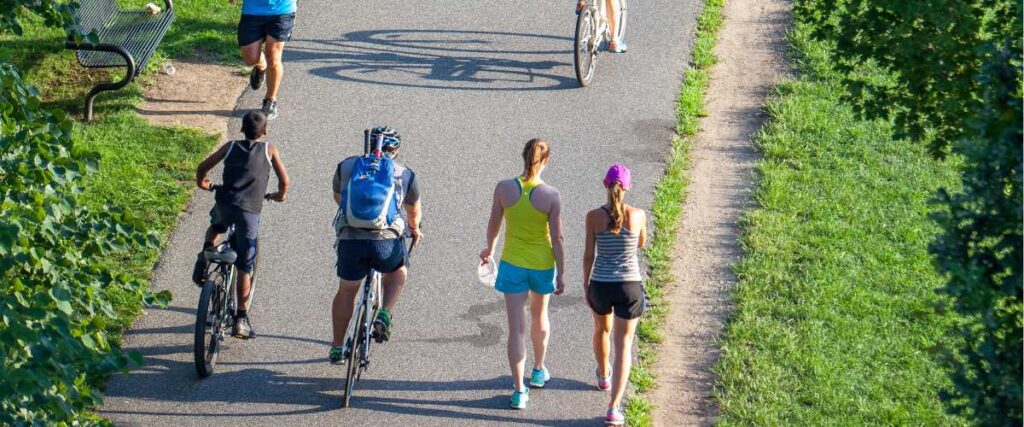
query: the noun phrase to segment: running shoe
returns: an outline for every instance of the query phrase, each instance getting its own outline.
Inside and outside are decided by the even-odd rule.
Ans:
[[[607,391],[611,389],[611,374],[609,371],[609,376],[605,377],[601,377],[598,369],[596,373],[597,379],[597,385],[598,389],[603,391]]]
[[[253,66],[253,67],[250,73],[249,81],[249,85],[252,90],[259,90],[263,85],[265,80],[266,70],[260,70],[258,66]]]
[[[232,332],[232,336],[236,338],[244,339],[248,339],[255,338],[255,330],[251,326],[249,320],[247,316],[243,317],[236,318],[234,324]]]
[[[615,426],[620,426],[625,424],[625,418],[622,410],[618,408],[608,409],[605,417],[605,421],[606,425]]]
[[[538,388],[543,388],[546,382],[550,380],[550,375],[546,367],[541,368],[543,369],[533,369],[529,383],[531,387]]]
[[[392,320],[392,313],[386,308],[382,307],[373,323],[371,336],[379,343],[384,342],[389,340],[390,336]]]
[[[205,251],[201,251],[197,256],[197,259],[194,268],[192,276],[192,280],[197,286],[201,287],[205,283],[206,277],[206,271],[209,264],[204,254]]]
[[[627,50],[627,46],[625,42],[620,40],[618,41],[611,41],[608,45],[608,51],[611,53],[625,53]]]
[[[345,344],[341,346],[331,347],[328,354],[330,363],[336,365],[340,365],[344,364],[350,355],[350,347],[351,339],[346,340]]]
[[[529,400],[529,390],[528,388],[523,391],[514,391],[511,398],[510,403],[510,407],[516,409],[525,409]]]
[[[266,116],[268,120],[272,120],[278,116],[278,108],[277,101],[272,99],[264,99],[261,110]]]

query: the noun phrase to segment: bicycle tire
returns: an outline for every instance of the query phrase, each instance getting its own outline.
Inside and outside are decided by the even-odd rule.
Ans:
[[[596,48],[593,39],[597,37],[593,14],[594,9],[588,1],[579,13],[577,17],[574,39],[574,68],[577,80],[581,87],[586,87],[592,82],[596,59]]]
[[[217,330],[221,327],[223,311],[216,297],[217,287],[213,280],[208,280],[204,285],[201,292],[197,309],[194,336],[194,360],[197,373],[200,378],[206,378],[214,372],[219,351],[219,341]],[[209,340],[207,342],[207,330],[206,325],[210,319]]]
[[[361,361],[360,355],[364,341],[363,336],[368,333],[365,329],[365,324],[364,320],[366,309],[365,301],[359,305],[357,315],[352,319],[357,322],[353,329],[351,349],[347,363],[347,375],[343,398],[343,407],[348,408],[350,404],[350,400],[355,383],[358,379],[359,371],[359,365]]]

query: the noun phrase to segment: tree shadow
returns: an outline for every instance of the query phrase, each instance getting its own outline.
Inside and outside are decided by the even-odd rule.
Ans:
[[[323,65],[311,69],[309,73],[322,78],[388,86],[413,88],[478,91],[528,91],[570,89],[578,86],[571,70],[571,38],[557,36],[503,32],[438,30],[380,30],[351,32],[331,40],[294,40],[284,54],[285,61],[318,63]],[[527,50],[515,46],[531,46]],[[556,72],[560,67],[564,73]]]

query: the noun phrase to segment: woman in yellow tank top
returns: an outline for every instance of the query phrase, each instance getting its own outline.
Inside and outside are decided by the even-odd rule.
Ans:
[[[530,308],[530,334],[534,352],[534,368],[528,382],[533,387],[541,389],[550,378],[544,361],[549,334],[548,299],[551,294],[559,295],[564,291],[563,270],[564,252],[561,219],[561,203],[558,191],[540,179],[541,173],[550,160],[548,143],[539,139],[531,139],[523,150],[524,170],[520,176],[499,182],[495,189],[487,232],[487,247],[480,252],[481,264],[492,262],[491,256],[495,249],[503,220],[506,228],[504,246],[495,286],[505,297],[509,328],[508,355],[514,386],[510,407],[524,409],[529,398],[525,378],[527,316],[526,307]]]

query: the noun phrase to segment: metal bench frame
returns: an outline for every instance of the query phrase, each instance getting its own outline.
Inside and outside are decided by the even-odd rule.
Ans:
[[[101,92],[122,89],[134,80],[141,71],[159,44],[174,18],[173,7],[173,0],[163,0],[166,8],[157,14],[162,20],[158,27],[153,28],[157,34],[156,40],[149,40],[141,55],[142,59],[139,63],[126,46],[115,43],[104,43],[104,37],[108,29],[118,28],[117,23],[109,23],[115,14],[144,16],[145,11],[127,12],[117,7],[116,0],[112,2],[112,9],[101,11],[98,16],[89,16],[88,23],[80,13],[86,4],[95,2],[97,8],[105,6],[111,7],[99,2],[108,2],[112,0],[81,0],[82,7],[76,13],[81,21],[80,31],[85,34],[95,31],[100,43],[77,42],[74,35],[69,35],[64,48],[75,50],[78,61],[84,67],[95,68],[126,67],[126,74],[120,81],[96,84],[87,95],[85,106],[85,121],[91,121],[93,117],[93,105],[95,97]],[[111,54],[97,55],[90,52],[107,52]],[[114,56],[118,56],[123,60],[123,64]]]

